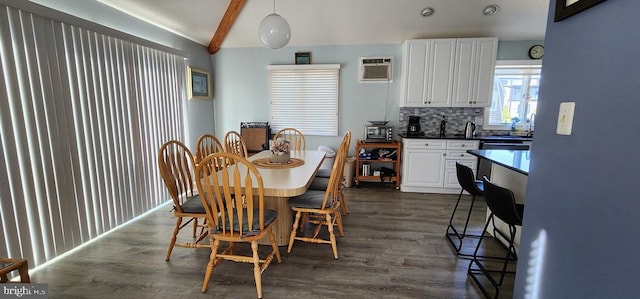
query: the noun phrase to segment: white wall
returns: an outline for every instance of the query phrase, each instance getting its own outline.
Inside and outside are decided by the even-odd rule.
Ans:
[[[397,128],[399,113],[401,46],[396,44],[384,45],[324,46],[273,50],[265,48],[250,48],[222,49],[216,54],[211,56],[214,74],[214,92],[215,98],[214,111],[217,136],[222,136],[229,130],[240,131],[240,121],[268,121],[269,111],[267,73],[267,64],[293,64],[295,52],[311,52],[312,64],[341,64],[340,79],[339,132],[352,131],[353,141],[363,138],[366,120],[383,120],[385,116],[385,106],[388,106],[386,119]],[[358,83],[358,59],[362,56],[393,56],[393,83]],[[340,137],[307,136],[307,149],[314,149],[323,144],[336,148],[340,141]]]

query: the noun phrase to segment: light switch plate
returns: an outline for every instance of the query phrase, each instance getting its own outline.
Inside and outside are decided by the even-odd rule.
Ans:
[[[571,135],[572,129],[573,121],[575,106],[575,102],[561,102],[559,110],[557,128],[557,134],[564,135]]]

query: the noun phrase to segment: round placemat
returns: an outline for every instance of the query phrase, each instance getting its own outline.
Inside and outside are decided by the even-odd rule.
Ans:
[[[251,162],[257,167],[262,168],[272,168],[276,169],[287,168],[292,168],[304,165],[304,160],[299,159],[295,158],[291,158],[289,162],[287,163],[274,163],[270,162],[270,158],[260,158],[262,159],[257,159]]]

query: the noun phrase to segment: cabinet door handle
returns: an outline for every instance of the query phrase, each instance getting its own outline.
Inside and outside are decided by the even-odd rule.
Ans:
[[[429,144],[427,143],[425,143],[425,146],[429,146]]]
[[[467,145],[463,144],[460,146],[464,147]]]
[[[446,156],[446,153],[443,153],[443,156]]]
[[[460,154],[460,157],[464,157],[465,155],[464,154]]]

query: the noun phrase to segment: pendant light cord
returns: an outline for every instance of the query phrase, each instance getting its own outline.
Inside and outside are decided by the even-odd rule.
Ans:
[[[276,0],[273,0],[273,13],[276,14],[275,1]]]

